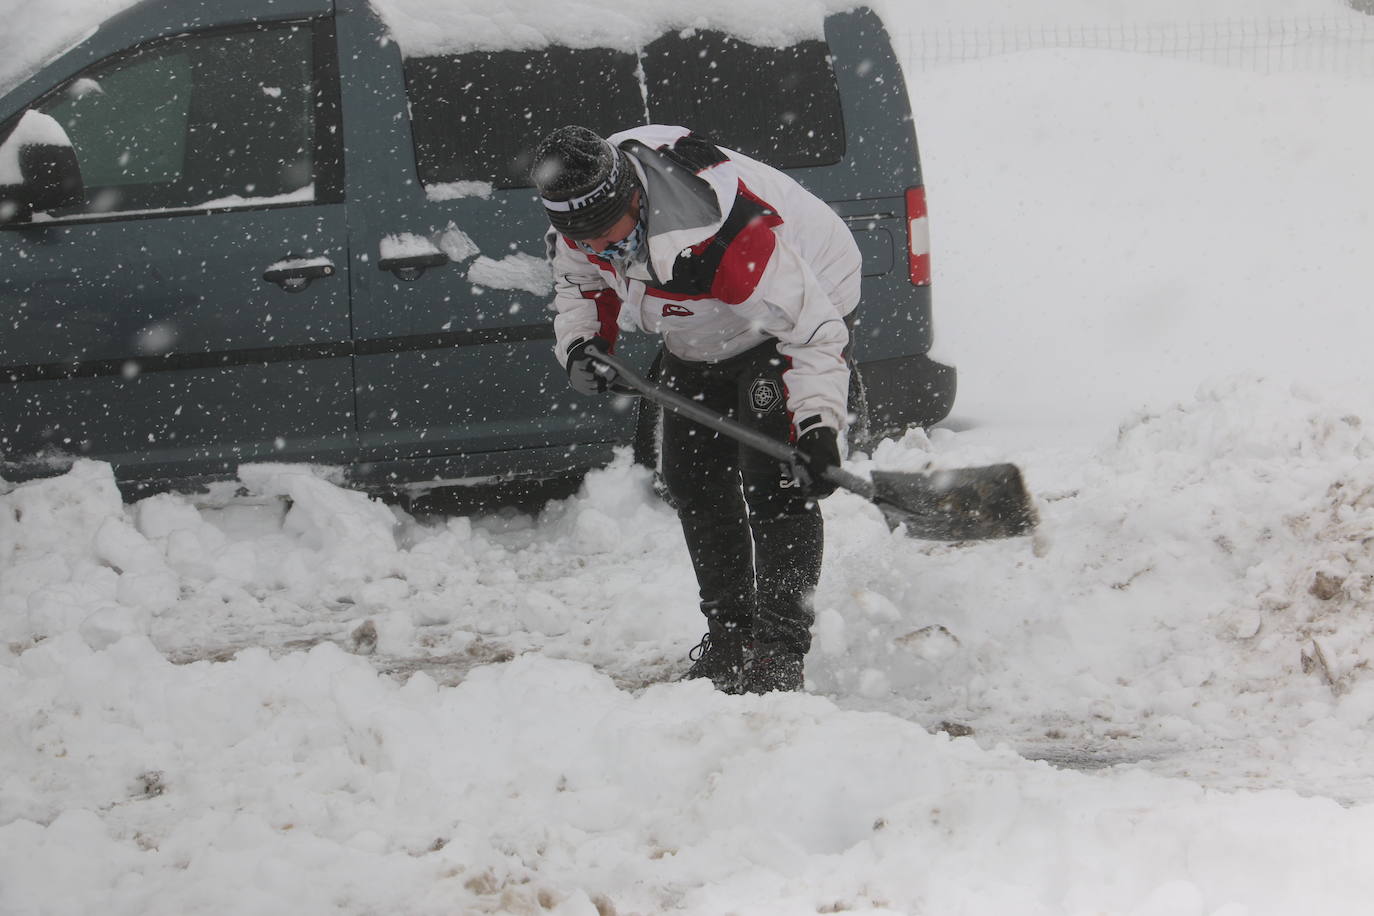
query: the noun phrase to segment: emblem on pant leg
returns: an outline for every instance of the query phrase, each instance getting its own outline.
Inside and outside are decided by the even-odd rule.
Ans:
[[[781,386],[776,380],[765,378],[757,378],[752,383],[749,390],[750,405],[757,413],[769,413],[783,401]]]

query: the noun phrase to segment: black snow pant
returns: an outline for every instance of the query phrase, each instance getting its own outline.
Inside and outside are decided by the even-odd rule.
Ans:
[[[692,421],[665,410],[663,422],[662,467],[666,486],[676,505],[700,589],[701,606],[712,632],[738,627],[749,636],[757,652],[808,652],[814,615],[812,597],[819,579],[823,549],[823,523],[819,507],[797,487],[789,466]],[[792,427],[781,376],[787,364],[771,341],[720,363],[686,362],[665,352],[658,379],[673,390],[721,414],[726,414],[777,440],[788,441]]]

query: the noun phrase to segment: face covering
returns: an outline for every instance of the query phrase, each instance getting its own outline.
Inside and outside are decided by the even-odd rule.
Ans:
[[[628,236],[620,241],[612,244],[599,253],[590,246],[580,241],[576,243],[583,252],[608,261],[622,268],[642,260],[647,253],[645,242],[646,234],[644,223],[642,219],[637,222]]]

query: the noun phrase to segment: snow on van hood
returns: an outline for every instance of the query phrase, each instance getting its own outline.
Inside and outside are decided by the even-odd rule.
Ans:
[[[620,5],[574,0],[552,4],[544,0],[507,0],[497,6],[481,0],[462,0],[441,4],[428,0],[371,0],[406,56],[424,56],[482,50],[531,50],[557,44],[572,47],[639,47],[671,30],[710,29],[723,31],[754,44],[779,47],[822,36],[825,15],[860,6],[858,0],[724,0],[699,0],[687,6],[676,0],[646,0]]]

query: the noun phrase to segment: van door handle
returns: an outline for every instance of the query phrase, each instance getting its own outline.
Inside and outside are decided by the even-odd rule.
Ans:
[[[391,272],[399,281],[412,282],[420,278],[428,268],[440,267],[451,262],[448,256],[438,250],[412,255],[382,258],[378,262],[379,270]]]
[[[326,258],[286,258],[269,266],[262,276],[262,280],[276,284],[288,293],[296,293],[306,290],[314,280],[335,275],[336,271],[335,265]]]

